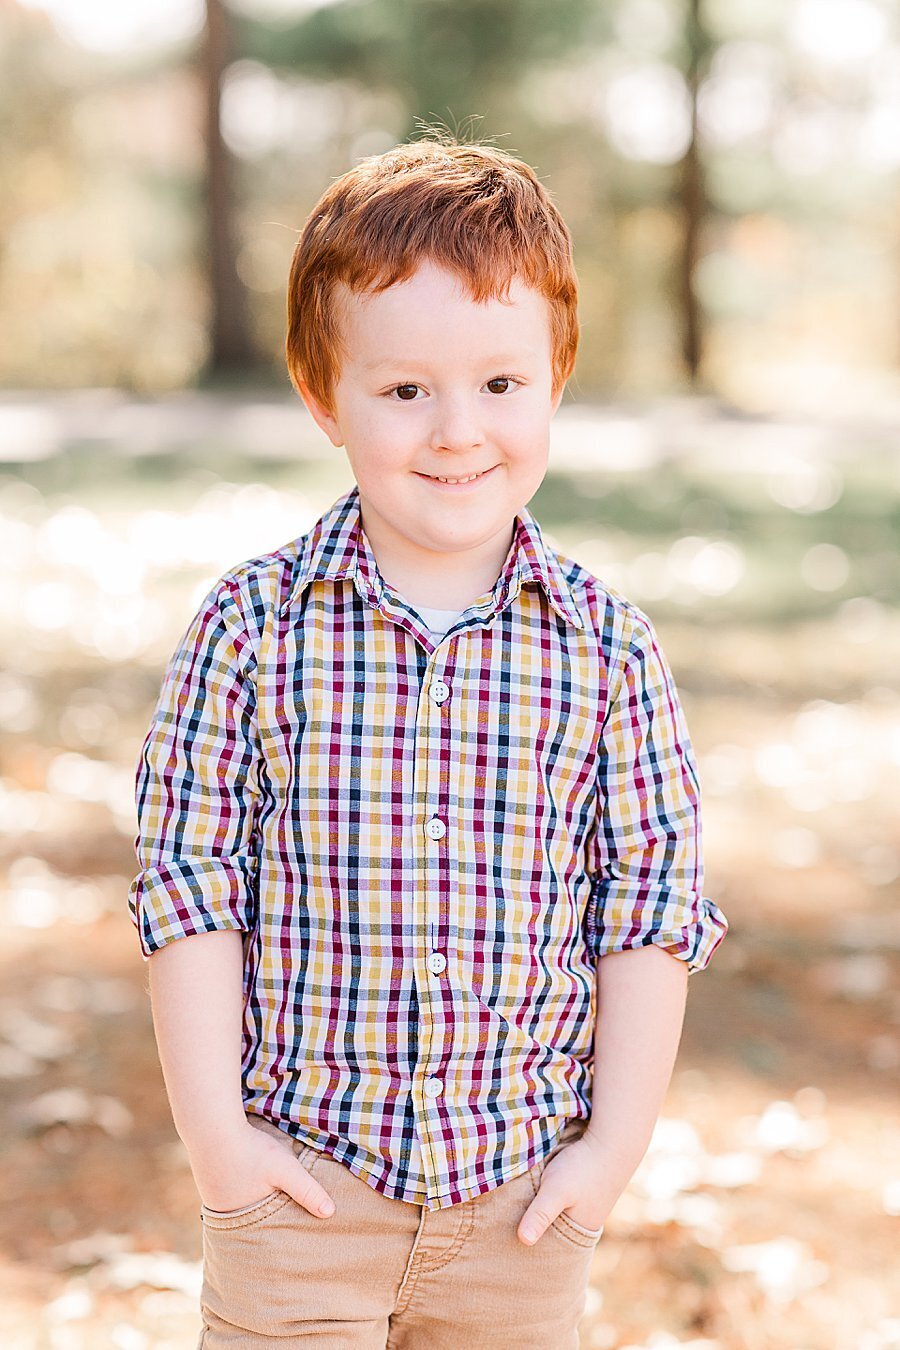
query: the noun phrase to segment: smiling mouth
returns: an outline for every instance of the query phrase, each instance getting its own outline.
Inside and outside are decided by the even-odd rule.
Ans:
[[[492,466],[487,470],[463,477],[455,477],[420,474],[419,476],[425,477],[430,481],[434,481],[449,485],[461,485],[476,481],[493,471],[497,466]]]

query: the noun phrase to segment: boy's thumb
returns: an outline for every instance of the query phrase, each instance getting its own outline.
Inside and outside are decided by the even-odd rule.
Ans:
[[[537,1242],[561,1211],[562,1206],[555,1203],[547,1189],[541,1188],[526,1211],[517,1229],[517,1236],[529,1246]]]
[[[300,1164],[295,1160],[286,1175],[283,1189],[306,1210],[317,1217],[328,1217],[333,1213],[335,1208],[333,1200],[313,1176]]]

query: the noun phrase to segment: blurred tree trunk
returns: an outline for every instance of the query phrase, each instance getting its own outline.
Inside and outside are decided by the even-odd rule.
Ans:
[[[694,275],[700,252],[701,235],[708,209],[703,170],[699,147],[697,109],[699,84],[710,41],[701,25],[700,0],[689,0],[686,22],[687,68],[685,74],[689,91],[691,111],[691,137],[687,150],[680,164],[679,192],[681,203],[683,225],[678,284],[681,313],[681,351],[692,385],[698,384],[703,354],[703,316],[694,287]]]
[[[231,55],[229,15],[221,0],[206,0],[206,20],[200,59],[206,99],[205,134],[205,201],[207,250],[205,265],[210,303],[210,350],[202,378],[207,380],[258,366],[261,362],[252,340],[245,292],[237,271],[232,163],[221,134],[220,113],[222,77]]]

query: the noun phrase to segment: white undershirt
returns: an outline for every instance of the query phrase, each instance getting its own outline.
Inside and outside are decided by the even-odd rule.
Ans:
[[[442,637],[456,621],[464,611],[460,610],[450,610],[427,607],[418,605],[412,606],[423,619],[431,634],[436,637]]]

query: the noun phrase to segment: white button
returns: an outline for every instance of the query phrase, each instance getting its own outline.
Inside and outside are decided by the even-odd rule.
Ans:
[[[443,1081],[435,1077],[431,1077],[425,1080],[424,1088],[426,1095],[431,1098],[435,1098],[441,1095],[443,1088]]]
[[[427,822],[426,827],[426,832],[431,839],[436,840],[443,838],[446,833],[446,825],[440,818],[434,817]]]
[[[430,694],[434,702],[440,705],[448,699],[450,692],[449,686],[442,679],[435,679],[430,686]]]
[[[441,953],[434,952],[430,954],[427,959],[427,965],[430,972],[436,974],[442,973],[445,969],[447,964],[446,957]]]

